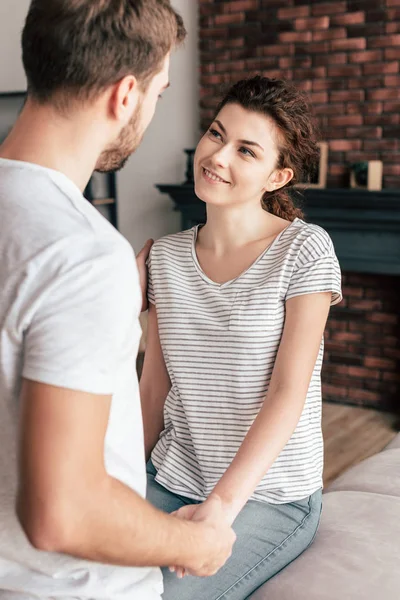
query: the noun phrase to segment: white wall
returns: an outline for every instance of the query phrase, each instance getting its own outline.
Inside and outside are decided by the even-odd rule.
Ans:
[[[26,80],[23,69],[21,57],[21,33],[30,2],[30,0],[0,0],[0,92],[26,91]]]
[[[185,180],[186,155],[182,150],[196,146],[199,134],[198,58],[197,2],[193,0],[173,0],[172,4],[183,17],[188,34],[184,46],[176,51],[171,58],[170,78],[171,86],[164,94],[158,105],[155,116],[145,135],[143,142],[124,168],[118,175],[118,189],[119,229],[137,251],[149,237],[157,239],[161,236],[181,230],[179,213],[173,210],[175,206],[169,196],[162,194],[153,186],[157,183],[179,183]]]

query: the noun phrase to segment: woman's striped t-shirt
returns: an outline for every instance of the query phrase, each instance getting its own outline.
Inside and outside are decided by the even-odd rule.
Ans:
[[[198,227],[162,238],[153,245],[149,260],[149,299],[156,307],[161,345],[172,386],[165,402],[164,413],[165,427],[152,454],[152,460],[157,470],[156,480],[171,491],[198,500],[204,500],[210,493],[233,459],[265,399],[281,337],[285,318],[285,301],[299,295],[330,291],[332,295],[331,304],[341,301],[341,281],[340,270],[331,239],[323,229],[296,218],[243,274],[224,284],[215,283],[206,276],[198,262],[195,249]],[[301,417],[295,431],[252,495],[251,499],[276,503],[291,502],[308,496],[322,486],[323,446],[321,427],[321,383],[320,376],[323,354],[323,339],[321,344]]]

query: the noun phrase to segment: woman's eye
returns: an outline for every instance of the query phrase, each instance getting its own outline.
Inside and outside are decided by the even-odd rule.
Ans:
[[[247,156],[255,157],[255,155],[252,151],[245,147],[240,147],[239,151],[244,155]]]
[[[221,137],[221,135],[217,130],[213,129],[209,129],[209,133],[214,137],[218,139],[222,138]]]

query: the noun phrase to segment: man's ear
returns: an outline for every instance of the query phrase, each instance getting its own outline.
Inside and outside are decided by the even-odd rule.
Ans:
[[[109,113],[112,118],[117,120],[126,125],[130,120],[138,103],[140,96],[138,81],[133,75],[128,75],[113,85],[109,99]]]
[[[290,168],[286,168],[282,169],[276,169],[269,177],[265,187],[264,191],[272,192],[279,189],[283,187],[293,178],[294,174],[293,170]]]

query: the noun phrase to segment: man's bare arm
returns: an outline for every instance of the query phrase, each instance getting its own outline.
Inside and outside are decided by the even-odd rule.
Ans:
[[[158,511],[127,486],[107,474],[104,464],[104,441],[109,415],[111,398],[52,386],[24,379],[21,396],[19,478],[19,490],[17,502],[17,513],[24,531],[33,545],[38,549],[64,553],[91,560],[126,566],[145,566],[182,564],[196,574],[209,575],[219,569],[229,555],[234,538],[234,533],[214,522],[193,523],[177,519]]]

